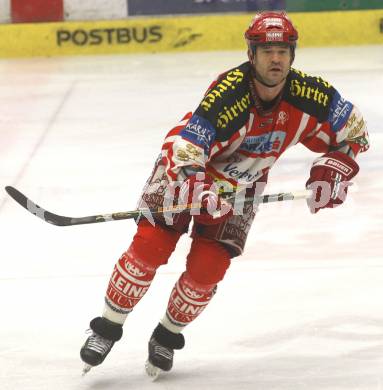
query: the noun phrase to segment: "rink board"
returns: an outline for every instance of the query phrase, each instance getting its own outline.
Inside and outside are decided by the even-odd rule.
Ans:
[[[0,26],[0,52],[2,57],[58,56],[66,55],[135,53],[177,52],[184,51],[233,50],[245,49],[244,32],[252,17],[251,13],[239,15],[214,15],[174,17],[139,18],[109,21],[95,21],[30,24],[12,24]],[[290,15],[300,34],[299,43],[301,47],[383,44],[383,10],[374,10],[338,12],[294,13]]]

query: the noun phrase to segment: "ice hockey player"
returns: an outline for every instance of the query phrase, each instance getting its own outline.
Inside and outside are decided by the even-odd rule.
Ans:
[[[146,217],[137,222],[137,231],[130,246],[117,262],[107,287],[104,312],[89,323],[92,332],[81,349],[81,356],[87,370],[102,363],[116,341],[122,338],[124,321],[149,288],[158,268],[167,262],[181,235],[188,231],[189,223],[193,220],[191,248],[186,258],[186,267],[172,290],[164,316],[155,328],[148,343],[149,354],[146,367],[149,375],[155,376],[161,371],[168,371],[172,368],[174,351],[184,348],[183,329],[198,317],[210,302],[231,263],[231,259],[242,254],[249,230],[255,216],[256,206],[250,201],[245,202],[241,212],[235,212],[219,194],[218,188],[230,186],[235,190],[239,183],[246,183],[246,196],[254,195],[258,184],[266,183],[269,170],[285,150],[301,142],[312,151],[320,154],[313,162],[306,185],[315,192],[308,204],[312,214],[323,208],[332,208],[341,205],[346,198],[348,182],[358,173],[359,167],[355,160],[358,153],[367,150],[369,145],[365,122],[358,108],[340,95],[334,87],[320,77],[313,77],[291,67],[294,59],[298,33],[284,12],[264,12],[256,15],[245,33],[249,61],[223,73],[212,83],[194,113],[189,113],[165,138],[161,154],[140,200],[142,207],[158,207],[164,204],[169,189],[175,183],[183,183],[174,190],[180,204],[194,202],[196,193],[203,206],[199,214],[181,213],[174,215],[171,221],[156,216],[154,225]]]

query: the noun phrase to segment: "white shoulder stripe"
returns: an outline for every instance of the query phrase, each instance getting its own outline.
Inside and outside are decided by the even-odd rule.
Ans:
[[[249,120],[247,124],[247,129],[244,130],[249,131],[252,129],[252,128],[255,116],[253,113],[250,113]]]
[[[298,143],[300,137],[306,128],[310,117],[308,114],[304,113],[303,114],[300,123],[293,140],[291,142],[286,148],[286,149]]]

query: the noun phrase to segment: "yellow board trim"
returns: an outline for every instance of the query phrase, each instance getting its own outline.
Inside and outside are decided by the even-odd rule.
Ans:
[[[97,54],[142,53],[221,50],[245,50],[244,33],[252,18],[253,14],[243,14],[229,15],[221,14],[218,15],[145,18],[136,18],[108,21],[95,21],[0,25],[0,57],[22,57]],[[293,13],[289,14],[299,32],[299,47],[356,45],[371,44],[383,44],[383,34],[380,30],[380,24],[383,19],[383,10],[376,10]]]

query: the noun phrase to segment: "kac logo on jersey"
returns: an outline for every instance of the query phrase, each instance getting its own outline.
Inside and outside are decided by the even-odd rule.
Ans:
[[[267,153],[274,152],[279,153],[281,149],[285,139],[286,133],[282,131],[274,131],[268,133],[262,134],[258,136],[251,136],[245,137],[242,143],[239,148],[239,150],[248,152],[253,153]]]
[[[198,145],[204,148],[205,151],[208,151],[215,137],[215,131],[212,125],[205,119],[197,115],[193,115],[191,119],[180,133],[182,137],[190,141],[194,144]]]
[[[284,125],[289,119],[289,115],[284,111],[280,111],[278,114],[278,118],[276,124],[280,124]]]
[[[330,109],[329,116],[329,121],[334,132],[338,132],[343,128],[347,121],[350,115],[351,111],[353,107],[352,103],[342,98],[337,91],[332,102]]]

